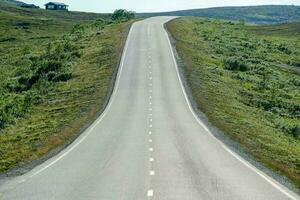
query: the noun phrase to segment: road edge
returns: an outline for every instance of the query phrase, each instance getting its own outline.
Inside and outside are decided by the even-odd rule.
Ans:
[[[213,125],[208,119],[206,115],[199,109],[195,100],[193,96],[189,85],[186,79],[186,74],[184,68],[185,64],[179,55],[176,48],[176,41],[172,35],[169,31],[166,24],[174,20],[179,17],[177,17],[168,21],[163,24],[164,29],[168,37],[176,63],[176,67],[177,67],[181,82],[185,91],[183,91],[186,95],[192,109],[196,116],[205,126],[215,139],[216,139],[227,148],[239,157],[243,159],[255,168],[266,176],[272,179],[277,184],[292,193],[290,198],[294,200],[299,199],[293,193],[300,196],[300,190],[286,177],[268,168],[258,161],[251,155],[250,155],[242,145],[235,141],[230,138],[221,130]]]
[[[136,20],[133,20],[129,25],[124,32],[124,39],[122,42],[122,50],[119,56],[118,57],[118,62],[115,67],[112,76],[105,99],[102,105],[101,104],[101,109],[99,110],[91,121],[85,124],[80,128],[78,132],[74,134],[74,136],[65,141],[65,143],[61,146],[50,151],[50,152],[43,156],[27,164],[13,168],[3,173],[0,173],[0,184],[7,179],[12,178],[17,176],[21,176],[27,173],[32,170],[36,167],[57,156],[69,147],[85,132],[96,122],[98,118],[100,118],[107,108],[110,102],[115,89],[115,87],[120,69],[120,67],[122,64],[122,60],[124,53],[129,34],[132,27]]]

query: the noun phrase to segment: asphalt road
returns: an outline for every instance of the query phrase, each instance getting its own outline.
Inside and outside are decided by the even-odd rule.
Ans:
[[[136,22],[131,29],[125,49],[117,80],[115,89],[108,107],[98,120],[71,145],[56,156],[24,175],[6,180],[0,186],[0,200],[132,200],[155,199],[166,200],[277,200],[298,199],[300,198],[249,164],[230,150],[214,137],[196,116],[187,100],[178,72],[168,37],[162,25],[171,18],[165,17],[158,17]]]

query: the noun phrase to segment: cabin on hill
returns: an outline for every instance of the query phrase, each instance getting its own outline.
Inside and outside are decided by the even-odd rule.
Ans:
[[[48,10],[68,10],[68,5],[64,4],[65,3],[54,2],[50,2],[46,4],[45,3],[45,8]]]

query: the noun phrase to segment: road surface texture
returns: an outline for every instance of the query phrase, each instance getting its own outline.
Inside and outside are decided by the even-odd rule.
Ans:
[[[59,154],[26,174],[22,176],[11,178],[0,185],[0,200],[132,200],[154,199],[161,200],[295,200],[299,197],[271,179],[236,155],[215,138],[195,115],[188,101],[179,76],[177,66],[167,34],[163,27],[164,23],[172,18],[166,17],[156,17],[137,22],[133,25],[129,34],[119,71],[115,88],[109,104],[104,112],[89,129],[84,132],[75,142]]]

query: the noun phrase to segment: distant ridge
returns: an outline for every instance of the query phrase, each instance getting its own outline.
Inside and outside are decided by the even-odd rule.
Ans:
[[[160,16],[195,16],[208,17],[220,19],[239,21],[243,21],[251,23],[260,24],[267,24],[282,23],[289,22],[300,21],[300,6],[288,5],[265,5],[261,6],[253,6],[231,7],[219,7],[202,9],[198,9],[175,11],[170,12],[148,13],[140,13],[137,15],[141,17]]]
[[[15,0],[0,0],[0,1],[5,2],[11,4],[13,4],[17,6],[22,6],[20,5],[26,4],[24,2]]]
[[[20,7],[27,8],[38,8],[40,7],[34,4],[29,4],[21,1],[13,0],[0,0],[0,3],[3,2],[9,5]]]

